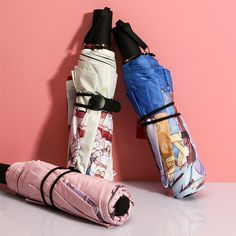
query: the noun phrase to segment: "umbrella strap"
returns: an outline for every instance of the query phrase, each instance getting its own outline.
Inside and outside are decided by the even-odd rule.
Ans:
[[[110,112],[119,112],[121,108],[121,106],[119,102],[117,100],[109,99],[105,97],[100,94],[82,93],[77,93],[77,96],[88,96],[92,97],[89,100],[88,105],[83,104],[75,102],[74,105],[79,107],[83,107],[87,109],[95,110],[96,111],[100,111],[104,110]]]
[[[44,190],[43,192],[44,185],[48,177],[55,171],[61,169],[68,169],[64,167],[56,167],[52,169],[44,176],[44,177],[41,183],[40,188],[41,197],[43,201],[43,202],[45,205],[49,205],[46,200],[44,194]]]
[[[179,113],[174,113],[174,114],[164,117],[157,119],[152,120],[150,121],[144,122],[140,125],[144,126],[148,126],[146,125],[157,123],[165,120],[168,119],[182,115]]]
[[[158,112],[159,112],[169,107],[174,105],[174,102],[170,102],[172,103],[169,103],[163,106],[158,108],[151,112],[141,117],[139,121],[141,122],[151,116]]]
[[[145,51],[147,48],[148,50],[148,45],[135,33],[133,31],[126,27],[126,23],[122,22],[124,21],[119,20],[116,22],[116,26],[119,28],[131,38]]]

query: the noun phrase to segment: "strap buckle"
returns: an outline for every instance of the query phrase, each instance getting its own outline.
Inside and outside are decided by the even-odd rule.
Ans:
[[[109,99],[100,94],[81,93],[77,93],[77,96],[91,96],[91,97],[88,102],[88,105],[78,103],[74,103],[75,106],[87,108],[96,111],[100,111],[104,110],[110,112],[118,112],[121,110],[121,106],[118,100]]]

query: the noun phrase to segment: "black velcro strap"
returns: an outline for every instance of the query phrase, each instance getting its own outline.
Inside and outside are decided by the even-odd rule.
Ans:
[[[155,119],[150,121],[144,122],[140,125],[144,126],[148,126],[146,125],[157,123],[165,120],[168,119],[182,115],[179,113],[174,113],[174,114],[164,117],[158,118],[160,119]]]
[[[149,47],[148,46],[138,35],[128,28],[127,28],[126,24],[128,24],[120,20],[119,19],[116,23],[116,26],[123,30],[123,32],[124,32],[128,35],[144,50],[145,50]]]
[[[82,107],[97,111],[102,111],[102,110],[110,112],[118,112],[121,110],[121,106],[119,102],[115,100],[106,98],[100,94],[81,93],[77,93],[77,96],[91,96],[91,98],[89,100],[88,105],[78,103],[74,103],[75,106]]]
[[[140,118],[140,122],[141,122],[151,116],[158,112],[167,108],[175,104],[173,103],[175,102],[170,102],[172,103],[169,103],[163,106],[158,108],[151,112],[145,115]]]
[[[44,190],[43,192],[44,185],[48,177],[55,171],[61,169],[67,169],[64,167],[56,167],[52,169],[44,176],[44,177],[41,183],[40,188],[41,197],[43,201],[43,202],[45,205],[49,205],[46,200],[44,194]]]

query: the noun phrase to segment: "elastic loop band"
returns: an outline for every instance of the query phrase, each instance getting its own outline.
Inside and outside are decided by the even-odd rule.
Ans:
[[[53,191],[55,186],[60,179],[61,178],[65,175],[72,172],[79,172],[75,170],[69,170],[67,171],[66,171],[58,176],[54,181],[51,186],[50,189],[49,195],[50,201],[52,207],[56,207],[53,201]]]
[[[56,167],[52,169],[44,176],[44,177],[41,183],[40,188],[41,197],[45,205],[49,205],[46,201],[43,190],[44,185],[46,181],[46,180],[49,176],[51,174],[56,170],[63,169],[67,169],[64,167]]]
[[[163,106],[158,108],[151,112],[145,115],[140,118],[140,122],[141,122],[147,118],[162,110],[164,110],[164,109],[169,107],[175,104],[173,103],[175,102],[170,102],[172,103],[169,103]]]
[[[157,119],[152,120],[150,121],[144,122],[140,125],[144,126],[148,126],[146,125],[157,123],[165,120],[168,119],[182,115],[180,113],[176,113],[165,117],[164,117]]]

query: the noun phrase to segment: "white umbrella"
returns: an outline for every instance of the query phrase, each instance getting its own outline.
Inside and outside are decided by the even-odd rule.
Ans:
[[[85,38],[84,48],[81,52],[77,65],[72,72],[72,77],[74,86],[77,93],[75,105],[71,121],[69,141],[68,167],[73,167],[78,170],[83,174],[97,176],[108,179],[113,179],[112,146],[113,121],[112,112],[118,112],[120,109],[120,103],[112,99],[114,95],[117,79],[115,56],[114,52],[110,51],[109,48],[111,33],[111,28],[112,12],[107,7],[103,10],[94,10],[93,25]]]

